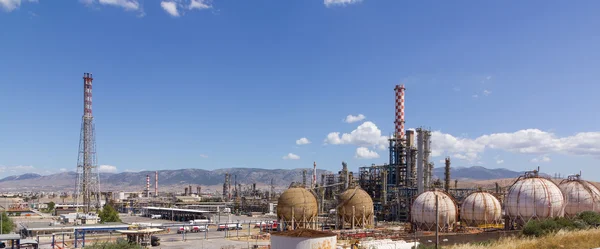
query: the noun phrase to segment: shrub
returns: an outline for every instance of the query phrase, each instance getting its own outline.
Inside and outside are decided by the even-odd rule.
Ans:
[[[595,212],[591,211],[585,211],[580,213],[579,213],[577,217],[579,219],[586,223],[587,225],[596,227],[600,225],[600,213]]]
[[[528,222],[527,222],[522,231],[523,235],[529,236],[533,236],[538,237],[543,235],[544,234],[544,230],[541,227],[540,221],[536,220],[532,220]]]
[[[577,219],[573,221],[573,225],[575,226],[575,229],[587,229],[589,226],[586,222],[580,219]]]
[[[102,243],[96,243],[90,246],[85,247],[88,249],[140,249],[144,248],[138,245],[132,244],[131,244],[126,241],[119,241],[115,243],[110,243],[106,242]]]

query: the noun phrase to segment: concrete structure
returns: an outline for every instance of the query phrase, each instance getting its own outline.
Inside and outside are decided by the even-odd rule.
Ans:
[[[468,226],[478,226],[494,224],[501,224],[502,220],[502,207],[500,201],[496,197],[489,193],[481,191],[477,191],[467,196],[462,202],[460,212],[461,221]]]
[[[565,199],[562,192],[558,186],[552,181],[538,176],[538,170],[525,172],[525,175],[519,177],[515,183],[508,189],[504,202],[505,213],[513,224],[506,224],[509,226],[515,224],[519,226],[524,224],[531,219],[541,219],[555,217],[560,217],[564,216]]]
[[[458,209],[456,204],[453,198],[445,192],[437,190],[427,191],[417,196],[417,197],[413,203],[411,210],[411,221],[419,230],[435,230],[436,222],[436,201],[438,205],[437,210],[440,230],[445,231],[451,230],[457,221]]]
[[[417,248],[421,244],[418,242],[407,242],[402,240],[398,240],[384,239],[382,240],[377,240],[361,241],[359,245],[363,248],[376,249],[412,249]]]
[[[306,189],[297,187],[292,187],[282,193],[278,200],[277,211],[277,216],[284,229],[288,229],[292,230],[298,228],[316,228],[316,222],[318,207],[316,197],[311,192]]]
[[[567,179],[562,181],[559,185],[566,199],[565,216],[572,217],[583,211],[591,211],[600,212],[600,190],[590,182],[582,180],[579,175],[570,175]]]
[[[352,229],[359,228],[373,228],[373,221],[374,217],[373,202],[368,193],[358,187],[349,189],[342,193],[339,198],[339,203],[337,209],[338,218],[341,223],[341,228],[348,228]]]
[[[316,248],[321,249],[335,249],[337,242],[337,235],[333,233],[329,232],[316,231],[304,229],[297,229],[299,230],[272,233],[270,238],[271,242],[271,249],[312,249]]]

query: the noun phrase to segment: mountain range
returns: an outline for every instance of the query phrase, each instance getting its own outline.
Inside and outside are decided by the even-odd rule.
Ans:
[[[237,183],[245,185],[254,183],[263,188],[269,186],[272,179],[275,186],[279,188],[285,188],[293,182],[302,182],[302,170],[307,170],[307,181],[310,182],[312,169],[272,169],[248,168],[231,168],[214,170],[192,169],[159,170],[158,174],[160,191],[170,191],[177,190],[182,191],[184,186],[193,185],[202,185],[205,190],[220,190],[225,178],[226,173],[231,174],[231,185],[234,185],[237,177]],[[31,173],[14,176],[10,176],[0,179],[0,189],[7,191],[35,190],[58,191],[74,191],[77,176],[76,172],[63,172],[49,175],[42,175]],[[146,176],[150,177],[151,188],[154,188],[155,171],[143,171],[139,172],[100,173],[101,190],[126,190],[130,191],[143,189],[146,183]],[[485,180],[515,178],[524,173],[505,169],[489,169],[479,166],[465,167],[451,168],[451,179],[467,180]],[[444,178],[444,168],[434,168],[434,178]],[[320,182],[320,175],[331,172],[323,170],[317,170],[317,181]],[[358,178],[358,172],[354,172],[356,178]]]

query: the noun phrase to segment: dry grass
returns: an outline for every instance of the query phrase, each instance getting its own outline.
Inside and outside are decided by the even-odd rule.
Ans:
[[[512,237],[499,240],[488,245],[472,245],[466,244],[453,246],[449,249],[542,249],[587,249],[600,247],[600,229],[593,229],[589,230],[584,230],[569,232],[561,231],[555,234],[550,235],[546,237],[536,238],[516,238]]]

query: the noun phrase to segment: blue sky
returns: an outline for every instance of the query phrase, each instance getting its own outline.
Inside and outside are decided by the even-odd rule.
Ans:
[[[406,84],[406,128],[432,127],[435,164],[446,156],[453,158],[453,167],[479,165],[525,171],[540,165],[545,172],[567,174],[583,170],[585,178],[599,180],[600,149],[598,79],[600,75],[600,18],[597,14],[600,2],[496,1],[301,0],[211,1],[89,0],[54,1],[0,0],[0,176],[29,172],[49,173],[76,169],[82,110],[82,73],[94,73],[94,111],[99,162],[107,172],[187,168],[212,169],[230,167],[290,168],[311,167],[314,160],[320,168],[337,171],[345,160],[351,168],[387,162],[388,152],[379,148],[383,137],[392,133],[394,113],[394,84]],[[352,123],[343,122],[347,116],[361,114],[366,118]],[[297,145],[300,138],[306,138],[311,143]]]

